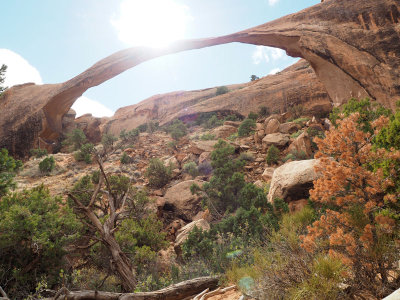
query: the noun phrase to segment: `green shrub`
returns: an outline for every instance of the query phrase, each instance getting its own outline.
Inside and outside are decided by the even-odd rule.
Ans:
[[[104,151],[107,152],[111,151],[113,148],[116,141],[118,140],[117,137],[113,136],[112,134],[106,133],[104,134],[103,134],[101,142],[104,148]]]
[[[304,160],[308,158],[306,153],[303,151],[291,151],[290,153],[285,156],[286,157],[281,160],[284,162],[286,162],[290,160],[293,161],[300,160]]]
[[[200,136],[201,141],[202,140],[215,140],[216,138],[217,137],[213,134],[209,133],[206,133]]]
[[[87,141],[86,135],[84,133],[81,129],[74,129],[70,134],[69,132],[66,136],[66,138],[62,143],[62,145],[69,146],[73,149],[70,150],[75,151],[81,148]]]
[[[125,152],[123,152],[122,157],[121,155],[120,162],[123,164],[130,164],[132,162],[132,158]]]
[[[234,147],[228,144],[224,140],[220,140],[214,147],[215,149],[211,154],[211,158],[212,160],[211,165],[213,169],[213,175],[210,180],[203,185],[203,191],[205,192],[206,196],[204,200],[213,215],[219,216],[227,210],[232,211],[238,207],[238,203],[237,201],[239,193],[242,187],[244,187],[245,183],[243,174],[239,173],[242,169],[244,165],[243,161],[234,158]]]
[[[250,152],[242,152],[239,157],[239,160],[252,162],[253,161],[255,160],[254,155]]]
[[[258,114],[253,112],[250,112],[248,116],[248,119],[252,119],[252,120],[256,121],[258,117]]]
[[[228,93],[229,91],[229,89],[225,86],[221,86],[217,88],[216,92],[216,96]]]
[[[139,129],[136,128],[132,130],[127,132],[125,129],[120,132],[120,138],[122,142],[127,143],[132,143],[136,142],[139,135]]]
[[[271,145],[268,150],[267,152],[266,161],[268,164],[269,165],[277,164],[279,160],[280,151],[275,145]]]
[[[142,132],[142,133],[147,131],[147,127],[148,127],[147,123],[143,124],[142,124],[137,127],[137,129],[140,131],[138,132]]]
[[[290,121],[293,122],[303,127],[305,124],[306,123],[311,119],[307,117],[300,117],[302,118],[297,118]]]
[[[294,139],[300,136],[304,131],[305,130],[298,130],[298,131],[294,133],[289,137],[293,139]]]
[[[94,145],[90,143],[88,143],[83,145],[82,145],[81,149],[77,152],[74,155],[75,160],[79,162],[79,161],[83,161],[89,164],[92,162],[92,154],[94,150]]]
[[[345,104],[340,108],[333,108],[332,112],[329,117],[329,118],[334,126],[337,127],[338,125],[337,121],[343,118],[341,116],[342,113],[344,118],[345,118],[356,112],[360,114],[360,119],[359,117],[358,123],[363,131],[373,133],[373,129],[371,125],[372,121],[377,119],[381,116],[391,116],[391,110],[384,107],[380,104],[367,98],[360,100],[352,98]]]
[[[20,160],[16,160],[12,157],[8,155],[8,150],[3,147],[0,151],[0,198],[8,192],[10,188],[14,188],[16,185],[14,179],[16,172],[20,170],[22,166],[22,162]]]
[[[231,135],[227,138],[229,141],[235,141],[238,137],[238,133],[237,132]]]
[[[193,178],[199,175],[199,170],[198,172],[197,166],[195,162],[189,162],[185,164],[184,163],[183,170],[184,172],[190,174]]]
[[[153,187],[154,188],[160,188],[164,186],[170,181],[171,177],[171,166],[167,167],[166,167],[162,161],[156,158],[152,159],[151,159],[148,167],[146,171],[146,177],[148,178],[149,182],[149,186]]]
[[[240,136],[241,137],[250,135],[254,130],[256,126],[256,124],[254,120],[252,119],[245,119],[241,124],[238,129],[238,136]]]
[[[200,163],[198,167],[198,169],[197,167],[199,173],[205,175],[209,175],[211,174],[213,169],[211,165],[208,161],[207,161]]]
[[[61,197],[52,197],[47,189],[42,186],[33,189],[8,195],[3,197],[0,203],[0,285],[8,294],[11,299],[26,299],[29,294],[34,293],[37,286],[43,281],[51,289],[55,289],[60,282],[60,271],[66,268],[65,261],[66,247],[74,243],[80,231],[80,226],[71,209],[62,201]]]
[[[40,158],[47,155],[48,153],[46,149],[43,149],[39,148],[37,149],[31,149],[30,152],[31,156],[35,156],[36,158]]]
[[[41,173],[46,174],[48,174],[52,172],[55,166],[55,161],[53,156],[51,156],[43,159],[39,164],[39,168]]]
[[[186,135],[187,135],[187,128],[185,124],[180,120],[178,119],[179,120],[174,120],[172,124],[168,126],[167,132],[168,131],[171,135],[171,136],[174,140],[178,140]]]
[[[208,118],[204,124],[204,128],[209,129],[211,129],[222,125],[223,124],[223,120],[219,120],[216,114],[213,114],[209,119]]]
[[[240,121],[240,119],[236,114],[232,114],[227,116],[224,118],[224,121]]]
[[[261,117],[268,117],[270,115],[270,111],[268,107],[264,106],[262,106],[259,108],[258,115]]]

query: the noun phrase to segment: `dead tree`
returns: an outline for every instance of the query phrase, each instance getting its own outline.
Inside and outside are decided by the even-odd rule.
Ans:
[[[136,276],[130,260],[125,253],[121,250],[120,246],[115,238],[114,233],[117,229],[120,222],[127,217],[126,210],[127,198],[129,194],[129,189],[121,193],[113,192],[109,179],[105,173],[101,158],[97,155],[97,161],[99,165],[100,171],[99,181],[92,195],[89,203],[85,205],[81,202],[78,195],[73,192],[69,192],[68,195],[73,201],[75,205],[75,209],[79,214],[83,216],[82,220],[93,232],[98,234],[98,237],[93,234],[90,238],[95,241],[90,243],[86,246],[78,248],[89,248],[99,242],[108,249],[111,256],[110,266],[113,271],[121,280],[122,286],[125,291],[134,291],[137,283]],[[108,216],[103,224],[100,220],[104,215]]]

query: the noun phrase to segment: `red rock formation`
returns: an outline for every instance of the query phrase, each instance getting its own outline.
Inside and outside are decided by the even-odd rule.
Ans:
[[[230,93],[216,96],[216,88],[193,91],[183,91],[154,96],[137,104],[121,108],[116,113],[105,125],[104,130],[116,135],[123,129],[130,130],[150,120],[158,121],[162,126],[176,118],[194,119],[201,113],[220,111],[233,113],[245,116],[252,111],[257,112],[260,106],[266,106],[271,111],[286,111],[289,106],[301,104],[311,113],[322,114],[331,110],[331,101],[324,87],[319,81],[312,69],[304,59],[276,75],[271,75],[245,84],[228,86]]]
[[[238,42],[282,48],[291,56],[302,57],[309,61],[335,104],[341,104],[352,96],[359,97],[369,96],[392,108],[400,97],[400,4],[398,0],[338,0],[323,2],[302,11],[245,31],[221,37],[177,42],[169,49],[151,49],[142,47],[132,48],[118,52],[100,61],[83,73],[64,83],[58,84],[37,86],[29,84],[10,88],[0,100],[0,147],[8,147],[13,154],[24,155],[38,141],[49,144],[57,138],[62,129],[62,118],[77,98],[90,87],[96,86],[130,68],[149,59],[171,53],[233,42]]]

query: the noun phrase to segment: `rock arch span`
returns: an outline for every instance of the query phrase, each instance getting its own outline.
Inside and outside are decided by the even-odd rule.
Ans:
[[[318,77],[325,87],[334,104],[340,104],[352,97],[363,97],[368,96],[379,101],[388,107],[395,108],[395,102],[400,99],[400,0],[334,0],[321,3],[299,12],[253,28],[229,35],[213,38],[179,41],[167,49],[154,49],[139,47],[122,50],[100,61],[79,75],[63,83],[39,85],[27,84],[12,87],[6,91],[0,101],[0,147],[7,147],[14,155],[23,156],[39,142],[49,144],[55,141],[61,132],[61,121],[63,116],[77,99],[89,88],[96,86],[137,65],[152,58],[177,52],[235,42],[269,46],[284,49],[291,56],[304,58],[310,63]]]

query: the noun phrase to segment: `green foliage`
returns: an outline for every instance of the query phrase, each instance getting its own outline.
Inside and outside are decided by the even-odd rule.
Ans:
[[[359,117],[358,123],[362,131],[373,133],[373,130],[371,124],[372,121],[377,119],[381,116],[390,116],[391,114],[390,109],[386,109],[380,104],[376,102],[371,102],[370,98],[367,98],[360,100],[352,98],[345,104],[340,108],[333,108],[332,112],[329,117],[329,118],[334,126],[337,127],[338,125],[337,121],[347,117],[356,112],[360,114],[360,119]]]
[[[276,146],[272,145],[271,145],[268,150],[267,152],[266,161],[268,164],[269,165],[277,164],[279,160],[280,151]]]
[[[238,129],[238,135],[241,137],[247,136],[251,134],[254,130],[256,126],[256,124],[254,120],[252,119],[245,119],[241,124]]]
[[[227,138],[229,141],[235,141],[238,137],[238,133],[237,132],[231,135]]]
[[[7,66],[5,64],[2,64],[1,68],[0,66],[0,97],[4,91],[8,88],[3,86],[5,80],[5,76],[4,75],[7,69]]]
[[[166,167],[162,161],[156,158],[152,159],[151,159],[148,167],[145,174],[149,181],[149,185],[154,188],[160,188],[164,186],[170,181],[171,177],[171,166]]]
[[[259,79],[259,77],[255,75],[251,75],[250,78],[251,81],[255,81]]]
[[[332,300],[339,299],[341,293],[340,284],[343,280],[343,273],[347,272],[348,270],[338,258],[334,258],[327,256],[320,255],[315,258],[312,263],[310,275],[307,279],[291,289],[289,299],[323,299]]]
[[[8,155],[8,150],[4,148],[0,150],[0,198],[3,196],[8,192],[10,188],[14,188],[15,186],[14,178],[16,174],[17,171],[22,167],[22,163],[20,160],[16,160],[12,157]]]
[[[53,156],[51,156],[43,159],[39,164],[39,168],[41,173],[44,174],[48,174],[52,172],[55,166],[55,161]]]
[[[39,148],[37,149],[31,149],[30,152],[31,155],[37,157],[35,158],[40,158],[47,155],[48,153],[46,149],[43,149]]]
[[[159,128],[159,123],[157,122],[149,121],[147,124],[147,132],[152,133],[158,130]]]
[[[184,163],[183,170],[184,172],[190,174],[193,178],[199,175],[199,170],[198,172],[197,166],[195,162],[189,162],[185,164]]]
[[[293,122],[301,126],[302,127],[311,119],[307,117],[302,117],[300,118],[296,118],[291,120],[287,120]]]
[[[117,137],[113,136],[112,134],[106,133],[104,134],[103,134],[101,142],[103,145],[105,152],[109,152],[112,148],[113,149],[115,142],[118,140]]]
[[[82,145],[82,146],[79,151],[74,154],[74,157],[76,161],[83,161],[89,164],[92,162],[92,154],[94,151],[94,145],[90,143],[89,143]]]
[[[303,160],[307,158],[307,156],[305,152],[303,151],[298,151],[294,150],[285,156],[286,157],[281,160],[284,162],[286,162],[290,160],[293,161],[299,160]]]
[[[259,108],[258,115],[261,117],[268,117],[270,115],[270,111],[268,107],[264,106],[262,106]]]
[[[86,135],[84,133],[81,129],[74,129],[74,130],[66,135],[66,139],[62,142],[62,145],[67,146],[68,146],[72,149],[69,150],[75,151],[81,148],[87,141]]]
[[[240,121],[240,118],[235,114],[231,114],[227,116],[224,118],[224,121]]]
[[[252,162],[253,161],[255,160],[254,155],[250,152],[242,152],[239,157],[239,160]]]
[[[134,143],[136,142],[140,132],[139,133],[139,129],[136,128],[127,132],[125,129],[120,132],[120,138],[123,143]]]
[[[216,138],[217,137],[213,134],[209,133],[206,133],[200,136],[201,141],[202,140],[215,140]]]
[[[120,162],[123,164],[130,164],[132,162],[132,158],[125,152],[123,152],[122,157],[121,155]]]
[[[253,112],[250,112],[248,116],[248,119],[252,119],[252,120],[256,121],[258,117],[258,114]]]
[[[12,299],[22,299],[29,294],[35,292],[35,288],[41,280],[45,279],[49,288],[54,288],[58,282],[60,271],[63,267],[65,251],[65,247],[75,240],[79,227],[77,220],[69,207],[58,197],[51,197],[48,190],[42,186],[3,197],[0,205],[0,284]]]
[[[321,139],[323,139],[325,138],[325,134],[324,131],[318,128],[314,127],[309,127],[307,130],[307,132],[310,138],[311,142],[311,148],[313,151],[317,151],[318,150],[318,146],[317,145],[314,141],[315,138],[317,137]]]
[[[174,120],[171,125],[168,126],[167,132],[171,134],[171,136],[174,140],[178,140],[187,135],[187,128],[186,126],[181,120],[177,119],[178,120]]]
[[[210,118],[208,118],[204,124],[204,128],[209,129],[211,129],[222,125],[223,124],[223,120],[219,120],[216,114],[212,114]]]
[[[140,219],[126,219],[121,222],[121,225],[115,236],[117,241],[125,253],[129,253],[129,257],[133,261],[135,266],[137,266],[138,270],[143,272],[149,264],[155,261],[159,250],[168,246],[166,239],[166,233],[162,231],[163,225],[161,221],[154,215],[150,215]]]
[[[298,130],[297,132],[293,133],[290,137],[291,139],[295,139],[301,135],[304,131],[305,130]]]
[[[217,88],[216,92],[216,96],[228,93],[229,91],[229,89],[225,86],[221,86]]]
[[[376,147],[383,148],[389,150],[392,148],[397,149],[395,150],[400,150],[400,110],[398,109],[394,115],[391,118],[389,122],[388,126],[384,127],[377,135],[374,140],[374,144]]]
[[[142,132],[142,133],[147,131],[147,127],[148,127],[147,123],[145,123],[140,125],[136,128],[140,131],[138,132]]]

